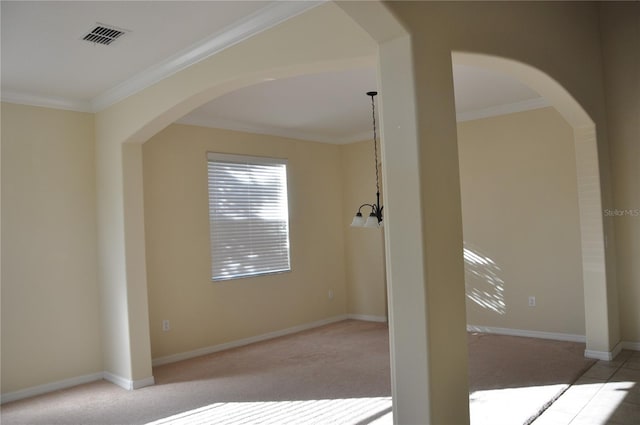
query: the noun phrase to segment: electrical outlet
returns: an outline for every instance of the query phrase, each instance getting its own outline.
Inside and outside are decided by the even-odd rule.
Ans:
[[[333,290],[329,290],[328,293],[328,298],[329,300],[333,300],[334,298],[334,294]]]
[[[529,307],[535,307],[536,305],[536,300],[535,296],[530,296],[528,299],[528,303]]]
[[[165,331],[165,332],[170,330],[170,324],[169,320],[166,320],[166,319],[162,321],[162,330]]]

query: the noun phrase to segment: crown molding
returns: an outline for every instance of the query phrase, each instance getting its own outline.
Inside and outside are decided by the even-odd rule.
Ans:
[[[545,98],[540,97],[538,98],[491,107],[473,110],[456,114],[457,122],[461,122],[486,118],[502,115],[547,107],[552,106]]]
[[[91,107],[94,112],[100,111],[186,68],[210,57],[238,43],[322,4],[328,0],[316,0],[312,1],[287,1],[273,3],[224,29],[172,56],[160,63],[137,74],[120,84],[95,97],[91,102]]]
[[[180,124],[222,129],[283,137],[294,139],[334,144],[347,144],[372,139],[371,130],[343,137],[329,137],[315,133],[275,127],[264,125],[257,125],[234,120],[192,115],[187,115],[175,122]],[[456,114],[457,122],[461,122],[486,118],[552,106],[545,98],[538,98],[470,111]]]
[[[1,100],[5,102],[83,112],[98,112],[186,68],[210,57],[223,50],[322,4],[328,0],[312,0],[310,1],[289,1],[273,3],[234,23],[226,28],[191,46],[161,62],[139,73],[88,101],[57,97],[49,97],[2,89]]]
[[[345,137],[329,137],[315,133],[275,127],[264,125],[256,125],[234,120],[200,116],[192,116],[188,115],[175,122],[180,124],[222,129],[258,134],[277,136],[300,140],[334,144],[347,144],[372,139],[372,135],[370,130]],[[474,110],[456,114],[457,122],[463,122],[537,109],[552,106],[545,98],[536,98],[529,100]]]
[[[351,136],[341,139],[335,143],[344,144],[359,142],[364,141],[369,141],[373,139],[373,132],[370,128],[369,130],[355,134],[352,134]],[[378,129],[378,133],[379,131],[381,129]]]
[[[335,144],[341,144],[353,142],[350,138],[330,137],[315,133],[291,129],[282,128],[265,125],[259,125],[228,119],[200,117],[188,115],[174,122],[177,124],[189,125],[210,128],[227,130],[243,132],[262,135],[267,135],[307,141]]]
[[[35,95],[27,93],[8,90],[2,90],[1,97],[2,102],[12,103],[32,106],[36,106],[57,109],[67,110],[79,112],[93,112],[90,102],[86,101],[69,99],[56,97],[50,97]]]

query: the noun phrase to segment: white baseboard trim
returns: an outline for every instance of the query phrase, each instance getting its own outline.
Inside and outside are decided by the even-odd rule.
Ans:
[[[612,360],[622,351],[623,345],[621,342],[616,345],[612,351],[608,352],[609,351],[585,350],[584,354],[586,358],[608,361]]]
[[[142,388],[147,386],[154,385],[155,381],[153,376],[140,380],[133,381],[113,374],[105,371],[96,373],[85,375],[45,384],[27,388],[14,392],[0,395],[0,404],[11,402],[59,390],[70,388],[79,385],[102,380],[106,380],[119,386],[127,390],[132,390]]]
[[[103,375],[104,379],[122,388],[127,390],[131,390],[133,387],[133,381],[111,373],[109,372],[104,372]]]
[[[348,314],[347,317],[349,319],[365,321],[376,322],[386,323],[388,319],[387,318],[386,316],[365,315],[359,314]]]
[[[586,341],[586,336],[582,335],[559,333],[525,330],[506,328],[481,326],[471,325],[467,325],[467,332],[475,332],[496,334],[536,338],[585,343]]]
[[[99,372],[97,373],[89,374],[58,381],[36,386],[13,392],[0,395],[0,404],[6,403],[39,395],[88,383],[104,379],[103,378],[103,372]]]
[[[528,337],[556,340],[575,342],[586,343],[586,336],[581,335],[523,330],[507,328],[492,327],[471,325],[467,325],[467,332],[476,332]],[[616,345],[612,351],[585,350],[584,357],[601,360],[610,361],[614,359],[623,349],[630,350],[640,351],[640,342],[622,341]]]
[[[246,345],[295,333],[348,319],[349,315],[340,315],[329,318],[284,329],[242,339],[194,350],[156,358],[152,360],[152,365],[157,366],[172,363],[197,357],[221,351]]]
[[[584,357],[586,358],[600,360],[604,360],[608,361],[612,360],[612,353],[610,352],[591,350],[585,350],[584,353]]]
[[[146,387],[155,385],[155,380],[153,376],[152,376],[139,380],[137,380],[133,381],[132,389],[134,390]]]
[[[155,381],[153,376],[145,378],[141,380],[132,380],[113,374],[109,372],[103,372],[103,378],[108,381],[126,390],[133,390],[141,388],[148,386],[154,385]]]
[[[336,316],[318,321],[297,326],[252,337],[200,349],[159,358],[152,360],[153,366],[171,363],[223,350],[295,333],[306,330],[349,319],[378,322],[386,322],[387,318],[382,316],[346,314]],[[153,376],[138,380],[133,380],[122,377],[109,372],[103,371],[36,386],[13,392],[0,395],[0,404],[11,402],[79,385],[104,379],[126,390],[133,390],[153,385],[155,381]]]

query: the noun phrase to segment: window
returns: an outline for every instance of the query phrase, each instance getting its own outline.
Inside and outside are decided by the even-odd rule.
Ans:
[[[277,159],[208,153],[208,180],[210,235],[212,268],[212,280],[223,280],[289,271],[290,265],[286,160]]]

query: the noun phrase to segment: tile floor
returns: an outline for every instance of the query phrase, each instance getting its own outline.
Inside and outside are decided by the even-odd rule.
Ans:
[[[557,399],[543,414],[534,421],[531,425],[640,425],[640,352],[624,350],[612,361],[599,361],[595,364]]]

